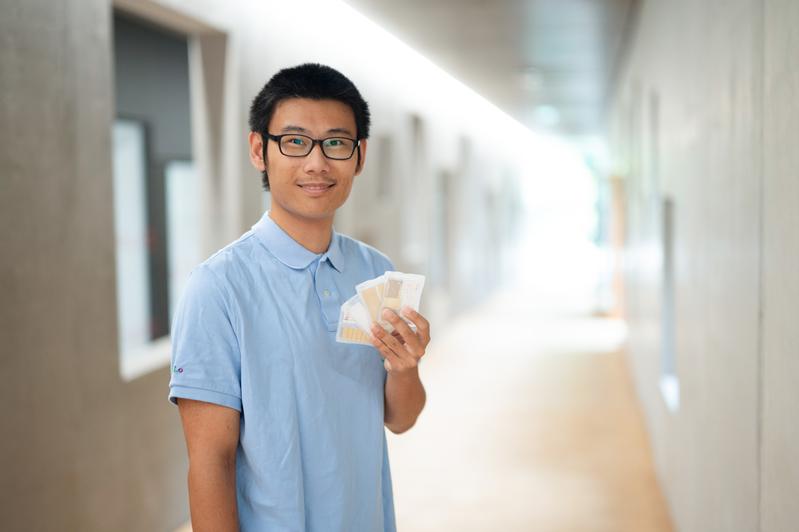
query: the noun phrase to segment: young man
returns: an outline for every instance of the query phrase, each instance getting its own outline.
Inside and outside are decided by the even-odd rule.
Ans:
[[[395,530],[392,489],[384,426],[399,434],[413,426],[426,400],[417,365],[429,341],[429,324],[423,316],[407,308],[402,311],[416,326],[416,333],[393,312],[386,315],[398,333],[388,335],[378,326],[373,327],[373,347],[335,342],[340,305],[355,293],[355,285],[393,269],[391,262],[375,249],[333,231],[334,212],[343,205],[365,161],[369,123],[369,108],[351,81],[332,68],[314,63],[279,71],[256,96],[250,111],[249,155],[253,165],[263,174],[264,186],[271,191],[271,208],[248,232],[194,269],[177,312],[172,332],[173,364],[169,399],[179,405],[189,456],[189,497],[194,532],[252,531],[387,532]]]

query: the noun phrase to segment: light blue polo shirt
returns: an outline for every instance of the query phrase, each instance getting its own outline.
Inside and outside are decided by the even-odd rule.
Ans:
[[[386,375],[382,359],[373,347],[335,342],[340,305],[355,294],[355,285],[394,269],[388,258],[369,246],[334,232],[328,251],[318,256],[300,245],[266,215],[246,233],[193,270],[174,317],[172,333],[172,372],[169,399],[189,398],[218,404],[241,411],[240,438],[236,461],[238,512],[242,532],[396,532],[393,498],[384,424],[384,387]]]

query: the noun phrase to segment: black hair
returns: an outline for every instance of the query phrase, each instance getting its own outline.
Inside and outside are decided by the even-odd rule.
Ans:
[[[264,141],[264,159],[266,154],[266,134],[277,104],[284,99],[295,98],[305,98],[317,100],[336,100],[348,105],[352,109],[355,119],[357,140],[369,138],[370,114],[368,105],[350,79],[338,71],[328,66],[315,63],[306,63],[297,66],[280,70],[267,82],[252,102],[249,115],[249,126],[251,131],[261,134]],[[264,189],[269,191],[269,179],[265,169],[262,178]],[[358,163],[360,166],[360,150],[358,150]]]

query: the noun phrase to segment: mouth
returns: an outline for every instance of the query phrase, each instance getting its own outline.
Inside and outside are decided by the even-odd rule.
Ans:
[[[300,188],[307,194],[313,196],[318,196],[323,194],[334,187],[337,183],[321,182],[309,182],[307,183],[303,183],[296,185]]]

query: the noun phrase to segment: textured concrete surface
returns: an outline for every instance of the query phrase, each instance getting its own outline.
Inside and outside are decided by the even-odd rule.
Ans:
[[[613,117],[616,170],[626,182],[628,225],[625,263],[631,361],[665,495],[670,502],[676,527],[685,532],[774,531],[795,530],[799,512],[794,502],[799,484],[799,433],[794,422],[799,405],[796,320],[799,271],[797,160],[797,28],[799,9],[791,0],[738,0],[727,2],[678,1],[642,2],[638,29],[614,96]],[[674,277],[676,372],[681,388],[680,409],[668,412],[658,388],[662,357],[663,243],[659,207],[666,197],[674,204]]]
[[[0,62],[0,241],[4,250],[0,254],[0,377],[0,413],[6,437],[0,439],[0,512],[3,530],[159,530],[179,524],[186,516],[184,446],[175,411],[166,401],[167,367],[127,384],[120,379],[117,351],[111,149],[112,96],[110,2],[103,0],[61,2],[33,1],[2,3]]]
[[[795,422],[799,406],[799,355],[799,330],[796,310],[799,299],[799,179],[796,172],[799,167],[799,152],[796,148],[799,116],[799,3],[792,0],[767,0],[765,4],[765,25],[766,29],[764,78],[765,88],[764,122],[763,263],[763,409],[761,462],[762,466],[762,532],[787,532],[796,530],[799,514],[795,501],[799,490],[799,425]]]

